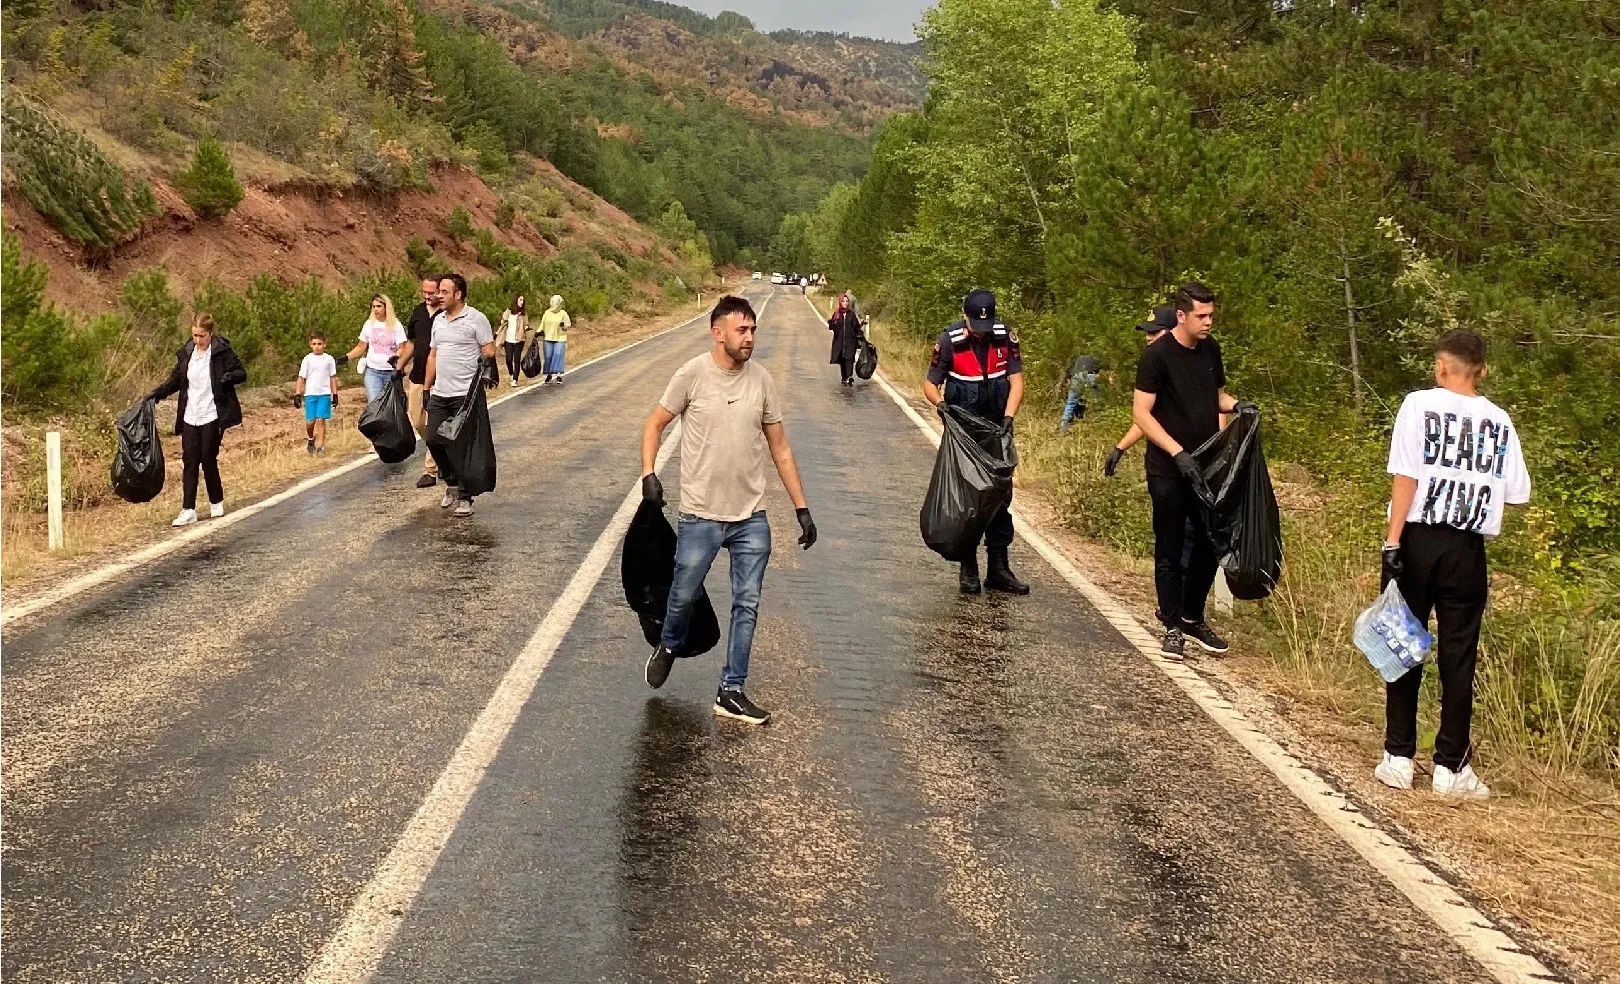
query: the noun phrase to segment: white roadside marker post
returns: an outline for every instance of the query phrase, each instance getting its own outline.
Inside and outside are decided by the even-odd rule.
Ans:
[[[46,435],[46,453],[48,496],[48,546],[51,551],[62,550],[64,543],[62,506],[61,445],[61,435],[59,431],[49,431]]]
[[[1234,597],[1227,582],[1223,569],[1218,568],[1216,579],[1214,583],[1213,599],[1216,610],[1222,614],[1229,615],[1234,611]]]

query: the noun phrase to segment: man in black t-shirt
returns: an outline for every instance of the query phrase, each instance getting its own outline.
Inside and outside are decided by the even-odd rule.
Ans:
[[[428,352],[431,347],[433,321],[439,309],[438,278],[429,276],[421,278],[420,287],[423,300],[415,307],[406,323],[407,341],[398,354],[397,367],[403,367],[409,360],[410,366],[407,388],[409,412],[415,429],[423,439],[427,438],[426,419],[425,372]],[[424,475],[417,481],[417,488],[432,488],[437,482],[437,466],[432,455],[425,456]]]
[[[1155,581],[1160,617],[1166,629],[1161,649],[1167,658],[1183,659],[1185,638],[1190,638],[1208,652],[1225,653],[1228,644],[1211,629],[1204,617],[1206,599],[1215,577],[1217,564],[1192,483],[1201,480],[1198,466],[1190,453],[1219,432],[1221,414],[1234,412],[1238,402],[1225,391],[1226,378],[1219,345],[1210,336],[1216,295],[1206,286],[1195,282],[1183,286],[1175,297],[1176,326],[1144,350],[1137,370],[1132,419],[1151,443],[1145,458],[1155,540]],[[1189,527],[1194,539],[1189,563],[1183,568],[1183,550]]]

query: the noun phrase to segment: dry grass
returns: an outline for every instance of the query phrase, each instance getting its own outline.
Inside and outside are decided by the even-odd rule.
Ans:
[[[1370,767],[1382,749],[1383,687],[1350,642],[1350,622],[1375,594],[1376,562],[1361,506],[1311,484],[1301,471],[1272,462],[1288,547],[1284,582],[1264,605],[1241,604],[1225,624],[1235,644],[1232,658],[1200,668],[1240,691],[1321,769],[1383,814],[1486,903],[1556,950],[1585,980],[1620,981],[1620,676],[1620,625],[1565,599],[1547,597],[1498,576],[1483,639],[1475,718],[1479,768],[1498,794],[1489,804],[1453,809],[1422,793],[1396,793],[1371,780]],[[1059,540],[1099,582],[1150,622],[1154,608],[1147,499],[1138,447],[1112,480],[1101,475],[1106,453],[1129,423],[1126,407],[1099,406],[1067,435],[1057,433],[1058,405],[1047,394],[1031,393],[1019,419],[1019,483],[1024,509],[1060,525]],[[871,332],[888,379],[911,396],[919,394],[929,343],[875,322]],[[1431,673],[1419,726],[1424,743],[1432,742],[1438,707]]]
[[[87,506],[64,510],[64,550],[48,550],[47,521],[34,486],[44,487],[39,453],[7,455],[6,486],[0,530],[0,578],[9,597],[22,588],[29,592],[170,535],[169,523],[178,511],[181,461],[178,438],[171,435],[174,403],[169,400],[158,409],[168,471],[164,493],[150,503],[129,504],[112,497],[106,487],[112,447],[108,435],[91,428],[64,425],[64,446],[81,481],[96,488],[80,496]],[[344,370],[339,405],[329,426],[326,455],[317,457],[306,454],[303,414],[290,405],[291,382],[244,392],[244,426],[229,431],[222,445],[220,464],[228,508],[238,508],[282,490],[297,481],[329,469],[371,449],[355,427],[363,407],[363,391],[356,376]],[[698,313],[700,306],[694,302],[666,312],[619,313],[579,324],[570,336],[569,363],[576,365]],[[14,427],[8,435],[8,453],[22,443]]]

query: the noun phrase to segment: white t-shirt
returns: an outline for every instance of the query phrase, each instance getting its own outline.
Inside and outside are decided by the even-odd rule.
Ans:
[[[212,346],[206,350],[195,347],[189,361],[187,372],[188,386],[187,405],[183,421],[195,427],[217,420],[218,414],[212,388],[211,371]]]
[[[335,358],[329,353],[318,355],[312,352],[304,356],[298,375],[305,380],[305,395],[313,396],[332,395],[331,381],[337,372]]]
[[[390,328],[386,323],[369,319],[364,325],[358,339],[367,344],[368,349],[363,361],[364,366],[380,372],[386,372],[392,370],[388,360],[397,355],[399,346],[408,339],[404,326],[397,322]]]
[[[1482,396],[1464,396],[1439,387],[1408,394],[1396,418],[1388,464],[1389,474],[1414,478],[1419,486],[1406,522],[1450,526],[1492,537],[1500,533],[1503,505],[1527,503],[1532,487],[1517,434],[1507,414]]]

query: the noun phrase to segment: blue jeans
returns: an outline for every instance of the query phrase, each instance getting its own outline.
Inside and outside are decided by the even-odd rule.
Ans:
[[[720,522],[683,514],[678,521],[675,573],[668,601],[661,644],[670,650],[678,649],[686,640],[693,605],[722,546],[729,552],[732,605],[726,662],[722,677],[722,689],[742,690],[747,676],[764,575],[771,552],[771,532],[764,510],[738,522]]]
[[[381,394],[392,377],[392,370],[377,370],[367,365],[363,373],[363,381],[368,404],[376,400]]]
[[[546,340],[543,343],[544,365],[544,373],[549,376],[564,374],[564,355],[566,342]]]
[[[1086,407],[1085,393],[1087,389],[1097,389],[1096,374],[1085,373],[1073,377],[1060,423],[1060,429],[1066,430],[1073,420],[1083,417]]]

